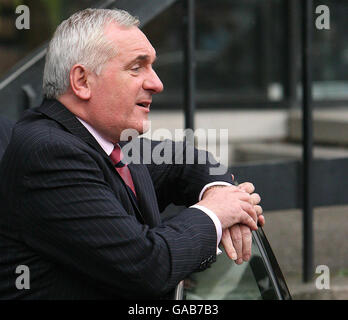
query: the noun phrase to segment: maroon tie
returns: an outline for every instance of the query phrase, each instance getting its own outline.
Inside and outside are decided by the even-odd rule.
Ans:
[[[123,157],[123,153],[118,143],[114,147],[114,149],[110,155],[110,159],[111,159],[113,163],[115,168],[122,178],[123,180],[126,184],[133,192],[136,197],[136,195],[135,188],[133,182],[131,174],[129,169],[126,163],[122,161]]]

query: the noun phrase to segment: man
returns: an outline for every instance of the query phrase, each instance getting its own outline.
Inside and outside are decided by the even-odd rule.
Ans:
[[[193,272],[203,270],[215,261],[220,239],[230,257],[239,263],[250,258],[251,230],[257,229],[256,222],[264,223],[258,196],[249,182],[238,188],[232,185],[231,175],[211,176],[208,171],[214,164],[176,164],[146,165],[121,162],[122,155],[119,145],[123,130],[132,129],[142,133],[149,113],[153,95],[163,91],[163,86],[152,67],[156,57],[155,51],[144,34],[138,28],[138,20],[123,11],[87,9],[72,16],[58,27],[47,52],[43,85],[45,99],[40,107],[30,111],[17,123],[0,167],[0,199],[2,207],[0,218],[0,298],[58,299],[160,298],[168,296],[179,282]],[[159,213],[171,202],[189,207],[163,223]],[[30,270],[30,281],[17,271],[19,265]],[[145,145],[153,149],[159,142],[149,142]],[[170,148],[175,149],[175,144],[168,141]],[[27,280],[27,289],[22,287]],[[195,160],[199,153],[195,150]]]

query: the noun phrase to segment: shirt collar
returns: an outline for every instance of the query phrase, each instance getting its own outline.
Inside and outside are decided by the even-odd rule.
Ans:
[[[114,148],[114,144],[107,140],[94,129],[93,127],[83,120],[76,116],[76,117],[81,123],[90,133],[96,140],[98,143],[108,156],[111,154]]]

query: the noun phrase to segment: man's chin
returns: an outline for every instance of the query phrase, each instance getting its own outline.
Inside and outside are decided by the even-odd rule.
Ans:
[[[143,120],[142,127],[142,132],[139,132],[139,134],[142,134],[148,132],[151,127],[151,121],[149,120]]]
[[[149,120],[143,120],[141,124],[139,122],[139,125],[132,127],[134,128],[129,128],[122,131],[119,138],[119,141],[129,141],[145,133],[150,130],[151,126],[151,121]]]

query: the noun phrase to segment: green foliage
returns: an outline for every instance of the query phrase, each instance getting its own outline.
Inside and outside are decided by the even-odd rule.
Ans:
[[[20,5],[24,4],[24,1],[22,0],[13,0],[13,6],[14,8]]]
[[[343,277],[348,277],[348,268],[341,268],[338,272],[338,276]]]
[[[49,20],[52,28],[55,29],[56,26],[60,23],[61,17],[62,1],[60,0],[41,0],[42,4],[46,7],[49,17]]]

